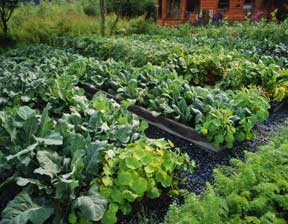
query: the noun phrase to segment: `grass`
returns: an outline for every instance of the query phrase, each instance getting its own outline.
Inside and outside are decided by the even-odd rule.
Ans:
[[[84,8],[83,3],[77,2],[70,3],[53,1],[49,2],[44,1],[37,5],[30,3],[21,4],[15,11],[9,23],[9,35],[18,43],[36,43],[48,41],[51,36],[58,35],[66,35],[73,36],[95,34],[100,34],[100,18],[97,16],[86,16],[83,9]],[[119,22],[115,34],[121,34],[144,33],[148,32],[149,30],[158,25],[145,20],[144,16],[127,20],[129,19],[122,18]],[[111,14],[106,16],[106,35],[109,35],[112,26],[117,15]]]

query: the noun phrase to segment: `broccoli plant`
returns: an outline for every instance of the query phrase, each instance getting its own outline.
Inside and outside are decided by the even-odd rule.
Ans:
[[[0,10],[1,24],[4,35],[5,36],[7,36],[8,32],[8,22],[10,19],[17,5],[18,1],[19,0],[0,0]]]

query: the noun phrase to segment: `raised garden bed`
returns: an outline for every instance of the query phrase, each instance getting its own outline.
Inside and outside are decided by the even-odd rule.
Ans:
[[[155,117],[150,111],[140,106],[134,105],[128,108],[130,112],[131,112],[146,120],[150,124],[166,132],[183,139],[188,141],[198,146],[203,149],[211,152],[215,152],[219,153],[224,151],[226,149],[223,145],[220,149],[215,149],[209,141],[192,128],[176,121],[163,116],[159,116]],[[111,98],[118,102],[121,101],[109,93],[102,90],[97,89],[90,85],[86,83],[80,83],[79,86],[85,90],[88,96],[93,96],[96,92],[100,91],[107,95],[107,97]]]

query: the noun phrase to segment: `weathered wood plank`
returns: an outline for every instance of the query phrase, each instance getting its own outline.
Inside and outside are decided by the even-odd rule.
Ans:
[[[145,120],[150,124],[166,132],[183,139],[192,143],[210,152],[217,152],[217,153],[225,151],[225,146],[219,149],[215,149],[212,145],[206,138],[202,136],[192,128],[176,121],[162,116],[156,116],[158,117],[153,116],[151,112],[141,106],[133,105],[128,108],[129,111],[137,115]],[[104,93],[107,97],[113,99],[118,102],[121,102],[116,97],[104,91],[97,89],[90,85],[85,83],[80,83],[79,87],[83,88],[91,98],[95,93],[100,91]]]

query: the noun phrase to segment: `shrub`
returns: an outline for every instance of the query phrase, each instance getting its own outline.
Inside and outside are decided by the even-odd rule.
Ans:
[[[135,0],[131,0],[127,1],[122,1],[122,16],[130,18],[146,15],[148,18],[152,18],[156,19],[156,4],[157,4],[155,0],[141,0],[143,1]],[[107,11],[110,13],[116,13],[118,10],[119,5],[119,1],[115,0],[110,0],[112,1],[107,1]]]
[[[97,8],[94,6],[86,6],[86,8],[85,6],[83,10],[84,12],[87,16],[97,16],[99,14]]]
[[[130,25],[128,29],[128,34],[144,34],[149,32],[151,28],[152,25],[153,27],[153,22],[150,20],[146,20],[143,15],[142,17],[140,17],[133,19],[130,20]]]

